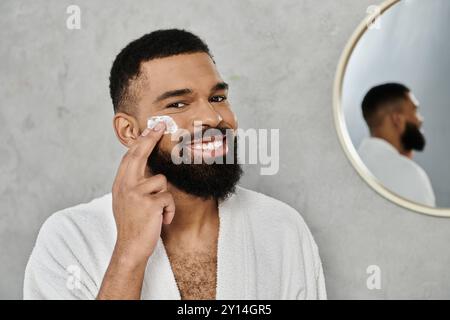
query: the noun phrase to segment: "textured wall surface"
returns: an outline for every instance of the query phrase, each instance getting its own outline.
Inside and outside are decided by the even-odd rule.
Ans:
[[[450,251],[450,220],[429,217],[404,210],[382,198],[363,182],[345,157],[335,133],[332,114],[332,85],[337,61],[347,40],[374,1],[364,0],[221,1],[109,1],[4,1],[0,3],[2,15],[0,22],[0,95],[0,262],[0,298],[21,298],[24,268],[40,226],[51,213],[109,192],[123,148],[117,142],[111,127],[112,108],[108,93],[108,72],[115,54],[131,40],[157,28],[182,27],[195,32],[208,42],[224,79],[231,84],[230,98],[243,128],[280,128],[280,172],[274,176],[259,176],[257,167],[248,166],[243,185],[283,200],[301,212],[317,241],[323,262],[329,298],[387,299],[402,298],[450,298]],[[66,7],[75,3],[82,9],[80,30],[67,30],[66,25]],[[368,290],[366,268],[373,263],[381,268],[381,290]]]

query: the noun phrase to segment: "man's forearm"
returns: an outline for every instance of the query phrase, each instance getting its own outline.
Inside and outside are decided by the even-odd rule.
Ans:
[[[97,297],[98,300],[139,300],[141,297],[141,292],[147,261],[147,259],[141,259],[137,261],[128,257],[119,250],[115,249],[111,259],[110,263],[103,279],[102,284]]]

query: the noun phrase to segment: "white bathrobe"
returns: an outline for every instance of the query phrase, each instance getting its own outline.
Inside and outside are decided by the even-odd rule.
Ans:
[[[220,300],[225,299],[326,299],[326,293],[323,272],[317,246],[311,234],[299,213],[289,206],[277,200],[259,193],[238,187],[235,194],[218,205],[220,222],[218,245],[216,298]],[[40,230],[38,237],[25,271],[24,290],[24,299],[95,299],[97,295],[110,260],[116,237],[116,228],[112,210],[112,197],[110,193],[85,204],[81,204],[58,212],[49,217]],[[141,295],[142,299],[180,299],[180,294],[161,237],[147,264]]]
[[[416,163],[412,160],[402,155],[387,141],[379,138],[371,137],[363,140],[358,150],[361,159],[369,170],[382,184],[386,188],[409,200],[432,207],[436,205],[435,195],[429,178],[425,171]]]

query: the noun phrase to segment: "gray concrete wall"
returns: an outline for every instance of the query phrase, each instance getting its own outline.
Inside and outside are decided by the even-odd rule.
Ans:
[[[378,195],[363,182],[345,157],[335,133],[332,114],[332,85],[337,61],[348,38],[364,16],[372,0],[221,1],[112,1],[11,1],[0,2],[0,66],[0,137],[0,298],[21,298],[24,268],[40,225],[53,212],[109,192],[123,148],[119,146],[111,128],[112,108],[108,93],[108,72],[115,54],[132,39],[158,28],[183,27],[197,33],[209,43],[223,76],[231,85],[230,98],[243,128],[280,128],[280,144],[281,162],[279,175],[260,177],[258,168],[249,166],[243,185],[281,199],[301,212],[317,241],[324,266],[329,298],[389,299],[398,298],[450,298],[450,274],[446,271],[449,264],[450,220],[430,217],[410,212],[394,205]],[[67,30],[66,25],[66,6],[77,3],[82,9],[82,30]],[[381,268],[381,290],[368,290],[366,268],[373,263]]]

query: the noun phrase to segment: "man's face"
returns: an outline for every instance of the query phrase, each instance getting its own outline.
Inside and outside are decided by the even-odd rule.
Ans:
[[[227,99],[228,91],[211,58],[205,53],[197,53],[180,55],[148,61],[142,64],[142,72],[145,78],[137,108],[137,117],[141,131],[146,127],[148,118],[154,116],[167,115],[173,118],[179,128],[183,129],[194,138],[194,123],[197,127],[200,121],[202,130],[214,129],[222,131],[237,129],[237,121]],[[148,167],[153,174],[163,173],[171,184],[188,193],[206,198],[224,198],[232,192],[242,173],[236,158],[236,148],[224,148],[236,141],[215,135],[215,139],[221,138],[223,145],[212,150],[208,148],[197,148],[203,142],[197,140],[184,149],[193,157],[198,152],[203,158],[225,156],[227,152],[234,152],[234,164],[174,164],[171,160],[171,152],[178,143],[168,133],[161,140],[149,158]]]
[[[405,150],[409,151],[414,150],[421,151],[425,148],[426,141],[421,129],[423,123],[423,119],[418,111],[419,103],[415,97],[411,92],[407,94],[407,97],[404,101],[402,108],[402,115],[404,118],[401,135],[401,141]]]

